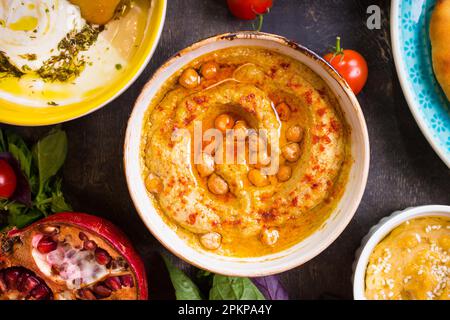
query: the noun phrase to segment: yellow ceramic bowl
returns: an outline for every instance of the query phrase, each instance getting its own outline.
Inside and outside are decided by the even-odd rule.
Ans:
[[[134,82],[144,69],[149,61],[155,50],[163,28],[165,17],[167,2],[166,0],[152,0],[152,3],[148,25],[144,38],[140,47],[133,58],[131,65],[123,76],[110,89],[99,95],[76,103],[62,106],[51,106],[33,107],[25,106],[2,99],[0,99],[0,122],[17,125],[32,126],[47,125],[59,123],[70,120],[75,119],[99,109],[110,102],[122,93]]]

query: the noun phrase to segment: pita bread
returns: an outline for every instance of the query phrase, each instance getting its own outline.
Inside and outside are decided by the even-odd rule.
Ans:
[[[436,77],[447,97],[450,101],[450,0],[438,0],[431,18],[430,29],[430,36],[432,47],[432,54],[433,66]]]

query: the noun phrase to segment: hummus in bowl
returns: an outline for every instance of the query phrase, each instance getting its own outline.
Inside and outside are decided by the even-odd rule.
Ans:
[[[450,300],[450,206],[423,206],[396,212],[389,217],[382,219],[379,224],[374,227],[364,239],[362,246],[357,253],[354,276],[354,298],[360,300]]]
[[[367,176],[368,146],[366,127],[358,103],[346,84],[323,60],[311,52],[280,37],[258,33],[244,32],[207,39],[179,53],[161,68],[145,88],[137,103],[130,120],[125,145],[125,167],[131,195],[140,214],[155,236],[172,251],[194,264],[222,274],[251,275],[276,273],[303,263],[321,251],[336,238],[351,218],[362,195]]]
[[[76,118],[97,109],[110,101],[128,87],[144,68],[155,48],[162,28],[165,12],[165,0],[101,0],[97,1],[77,0],[26,0],[22,1],[0,0],[0,101],[2,108],[0,115],[0,122],[23,125],[41,125],[57,123]]]

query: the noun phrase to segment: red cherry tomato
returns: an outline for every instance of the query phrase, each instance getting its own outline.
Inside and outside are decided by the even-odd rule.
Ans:
[[[325,55],[324,59],[330,63],[347,82],[355,95],[359,94],[365,85],[367,81],[368,75],[368,66],[366,61],[362,55],[357,52],[353,50],[343,50],[340,45],[340,39],[338,36],[336,45],[335,52],[331,52]]]
[[[257,15],[261,15],[266,13],[272,7],[273,1],[271,0],[227,0],[228,6],[233,15],[241,19],[248,20],[252,20],[256,19]]]
[[[16,175],[13,169],[10,164],[6,161],[4,160],[0,160],[0,198],[6,198],[6,199],[11,197],[16,189],[17,184],[17,180]]]

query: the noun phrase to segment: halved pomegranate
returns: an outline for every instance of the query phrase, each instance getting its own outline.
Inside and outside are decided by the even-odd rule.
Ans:
[[[59,213],[41,220],[22,230],[12,230],[1,240],[0,263],[0,299],[29,299],[34,300],[57,299],[65,300],[70,299],[79,299],[94,300],[98,299],[125,300],[137,299],[144,300],[148,298],[146,273],[142,262],[129,241],[121,231],[110,222],[95,216],[79,213]]]

